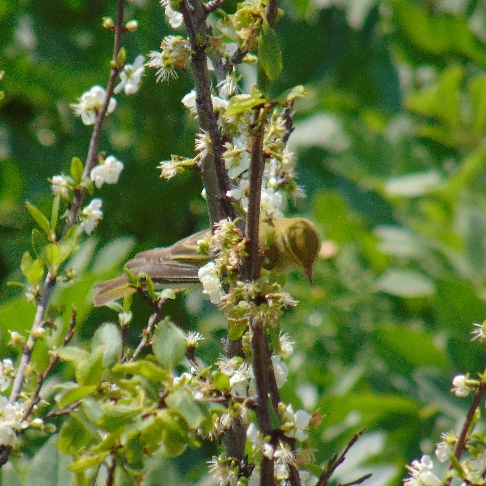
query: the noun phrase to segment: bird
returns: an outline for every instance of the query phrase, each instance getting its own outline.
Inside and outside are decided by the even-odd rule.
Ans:
[[[263,252],[263,261],[262,266],[267,269],[282,272],[294,268],[302,270],[312,284],[312,272],[321,247],[321,238],[318,230],[314,223],[305,218],[299,217],[290,218],[278,217],[273,217],[270,222],[260,222],[259,235],[259,242]],[[211,236],[210,230],[206,229],[183,239],[168,247],[156,248],[139,253],[125,264],[124,268],[136,276],[147,275],[152,279],[155,288],[184,287],[199,283],[198,270],[210,260],[209,256],[198,252],[198,241]],[[97,284],[94,288],[94,305],[98,307],[136,292],[136,287],[130,284],[130,279],[126,273],[117,278]]]

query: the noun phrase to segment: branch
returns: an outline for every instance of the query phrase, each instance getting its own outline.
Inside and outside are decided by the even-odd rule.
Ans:
[[[363,430],[355,434],[351,439],[346,447],[340,456],[331,461],[327,469],[323,471],[316,485],[317,486],[327,486],[328,483],[336,469],[340,464],[344,462],[346,455],[350,449],[356,442],[363,433]]]
[[[187,29],[193,52],[191,59],[191,64],[194,84],[196,92],[196,105],[200,129],[210,134],[212,152],[201,160],[201,176],[206,192],[211,229],[217,221],[226,218],[234,219],[234,211],[226,195],[229,188],[223,157],[224,148],[223,141],[218,129],[217,116],[214,112],[212,102],[210,81],[205,51],[207,43],[207,26],[205,22],[206,12],[203,3],[199,0],[193,0],[194,8],[189,4],[188,0],[183,0],[180,4],[180,8]]]
[[[481,404],[486,393],[486,383],[481,380],[480,383],[476,389],[474,397],[470,406],[465,420],[463,424],[456,444],[454,448],[453,454],[455,458],[459,461],[462,454],[465,449],[467,441],[467,436],[475,415],[476,410]],[[444,484],[446,486],[450,485],[452,478],[453,477],[449,477]],[[452,469],[452,463],[448,469]]]
[[[24,413],[21,420],[26,420],[30,414],[33,408],[39,401],[39,397],[41,388],[46,379],[49,375],[59,360],[59,356],[57,354],[53,354],[49,363],[49,364],[43,374],[40,375],[37,382],[36,388],[30,401],[26,408]],[[74,330],[76,323],[76,309],[72,309],[70,322],[68,330],[62,342],[61,347],[65,347],[71,340],[74,335]]]

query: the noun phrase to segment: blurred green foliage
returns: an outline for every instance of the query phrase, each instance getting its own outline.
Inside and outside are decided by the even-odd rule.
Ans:
[[[298,103],[291,146],[298,156],[298,172],[308,197],[291,208],[291,212],[310,215],[324,234],[325,246],[311,289],[301,276],[293,274],[289,286],[301,305],[286,316],[282,327],[296,340],[296,352],[290,361],[291,376],[282,397],[318,411],[325,417],[308,442],[321,462],[342,449],[357,430],[367,430],[337,474],[339,481],[353,480],[372,470],[375,474],[366,484],[399,484],[406,464],[423,452],[432,453],[440,433],[458,426],[468,404],[449,393],[453,374],[484,370],[483,345],[469,342],[472,323],[486,319],[485,285],[486,201],[486,74],[486,16],[483,1],[400,0],[351,2],[296,0],[281,3],[287,14],[277,27],[283,54],[284,71],[271,87],[275,95],[297,84],[304,84],[309,96]],[[85,158],[91,131],[70,113],[69,105],[93,85],[106,83],[112,46],[112,36],[101,28],[101,16],[115,14],[115,2],[87,0],[24,2],[5,0],[0,6],[1,91],[6,93],[0,104],[0,345],[2,356],[10,355],[8,330],[28,330],[34,311],[17,287],[7,287],[7,280],[22,280],[19,267],[22,254],[30,248],[32,221],[25,206],[26,198],[49,215],[51,195],[47,178],[68,170],[72,156]],[[106,121],[101,148],[126,163],[119,184],[102,190],[105,219],[71,264],[84,278],[59,290],[55,302],[71,302],[78,307],[79,339],[92,335],[100,321],[113,319],[112,311],[92,308],[88,292],[95,282],[117,274],[127,256],[137,250],[170,243],[208,225],[205,206],[200,196],[201,182],[194,173],[177,177],[168,183],[158,178],[155,166],[171,154],[192,155],[195,125],[179,102],[192,86],[188,72],[167,84],[155,84],[154,72],[148,72],[141,91],[133,97],[119,97],[119,107]],[[36,457],[27,467],[27,457],[17,459],[1,471],[2,485],[40,485],[39,470],[50,485],[67,483],[64,457],[48,442],[28,451]],[[124,39],[129,61],[156,48],[168,31],[158,2],[147,0],[127,4],[127,19],[137,18],[140,30]],[[189,295],[186,306],[171,302],[168,312],[177,324],[189,326],[198,313],[202,333],[209,335],[201,349],[210,362],[218,355],[223,330],[209,303]],[[170,462],[153,461],[149,484],[161,484],[160,475],[183,484],[196,484],[215,445],[206,444]],[[66,328],[71,308],[58,308],[59,320]],[[140,331],[133,322],[128,338],[136,342]],[[137,322],[142,329],[145,308]]]

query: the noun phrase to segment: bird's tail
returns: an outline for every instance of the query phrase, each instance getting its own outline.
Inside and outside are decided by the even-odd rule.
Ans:
[[[122,276],[99,284],[94,287],[95,293],[93,300],[96,307],[100,307],[112,301],[119,299],[136,292],[135,288],[129,285],[129,281],[127,275]]]

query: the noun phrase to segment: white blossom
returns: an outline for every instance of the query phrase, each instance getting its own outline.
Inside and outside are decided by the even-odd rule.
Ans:
[[[286,359],[290,357],[293,353],[293,346],[294,342],[290,338],[289,334],[285,333],[279,337],[279,342],[281,350],[280,355],[283,359]]]
[[[274,355],[271,359],[277,385],[278,388],[280,388],[286,383],[288,376],[289,371],[287,366],[280,355]]]
[[[158,167],[161,171],[161,178],[163,178],[167,180],[169,180],[173,177],[178,173],[178,164],[174,161],[170,160],[172,161],[161,161]]]
[[[198,270],[198,277],[201,282],[203,286],[203,292],[209,296],[212,303],[217,304],[219,303],[221,298],[222,292],[220,282],[218,275],[218,270],[214,262],[209,262]]]
[[[477,339],[481,342],[485,340],[486,340],[486,320],[481,323],[481,324],[477,323],[473,323],[473,326],[477,329],[472,329],[474,330],[470,332],[473,336],[472,341]]]
[[[97,116],[104,103],[106,92],[101,86],[93,86],[90,90],[84,93],[79,100],[79,104],[72,104],[71,106],[77,115],[81,116],[82,120],[85,125],[92,125],[96,122]],[[116,106],[116,99],[112,97],[109,101],[107,110],[107,114],[112,113]]]
[[[433,462],[429,455],[423,455],[420,461],[414,460],[411,465],[406,467],[410,474],[410,476],[404,480],[404,486],[439,486],[441,483],[440,479],[432,472],[433,466]]]
[[[96,226],[99,220],[102,219],[103,214],[101,210],[102,200],[98,198],[96,198],[91,201],[89,205],[82,210],[82,215],[84,218],[80,226],[89,236]]]
[[[102,188],[103,183],[112,184],[117,184],[119,176],[124,167],[123,163],[116,159],[114,156],[110,155],[105,159],[103,163],[96,166],[91,170],[90,177],[95,184],[97,188]]]
[[[453,379],[453,388],[451,391],[458,397],[462,398],[467,397],[472,390],[468,385],[468,375],[456,375]]]
[[[172,9],[170,5],[170,0],[161,0],[160,3],[165,9],[165,14],[172,28],[177,29],[182,25],[183,21],[183,17],[182,13]]]
[[[72,177],[62,174],[60,175],[56,175],[52,177],[51,182],[51,189],[54,194],[60,193],[61,196],[65,199],[69,199],[70,195],[70,191],[74,185],[74,181]]]
[[[114,91],[115,95],[124,90],[125,94],[128,95],[135,94],[139,90],[141,82],[142,77],[144,74],[145,68],[144,63],[146,58],[142,55],[138,55],[133,64],[125,64],[123,70],[119,74],[121,82],[115,87]]]
[[[192,114],[196,114],[196,90],[192,90],[184,96],[181,101],[184,106],[188,109],[189,109]]]
[[[16,432],[19,432],[23,429],[27,428],[28,422],[22,419],[25,411],[24,405],[17,402],[11,404],[6,397],[0,395],[0,445],[7,446],[14,446],[18,441]]]
[[[310,416],[305,410],[299,410],[294,413],[291,403],[286,407],[283,403],[279,404],[279,409],[281,416],[282,423],[281,427],[287,437],[294,438],[300,441],[307,440],[308,434],[303,430],[307,428],[310,422]]]
[[[225,161],[225,165],[230,179],[235,179],[248,169],[250,165],[250,155],[247,148],[247,141],[245,136],[242,135],[233,139],[233,143],[228,142],[226,145],[227,150],[222,154]]]
[[[4,359],[0,364],[0,391],[2,392],[6,390],[10,385],[14,372],[13,363],[11,359]]]
[[[276,191],[271,188],[262,189],[261,198],[261,210],[263,214],[281,216],[282,214],[281,209],[283,206],[283,197],[280,191]]]

